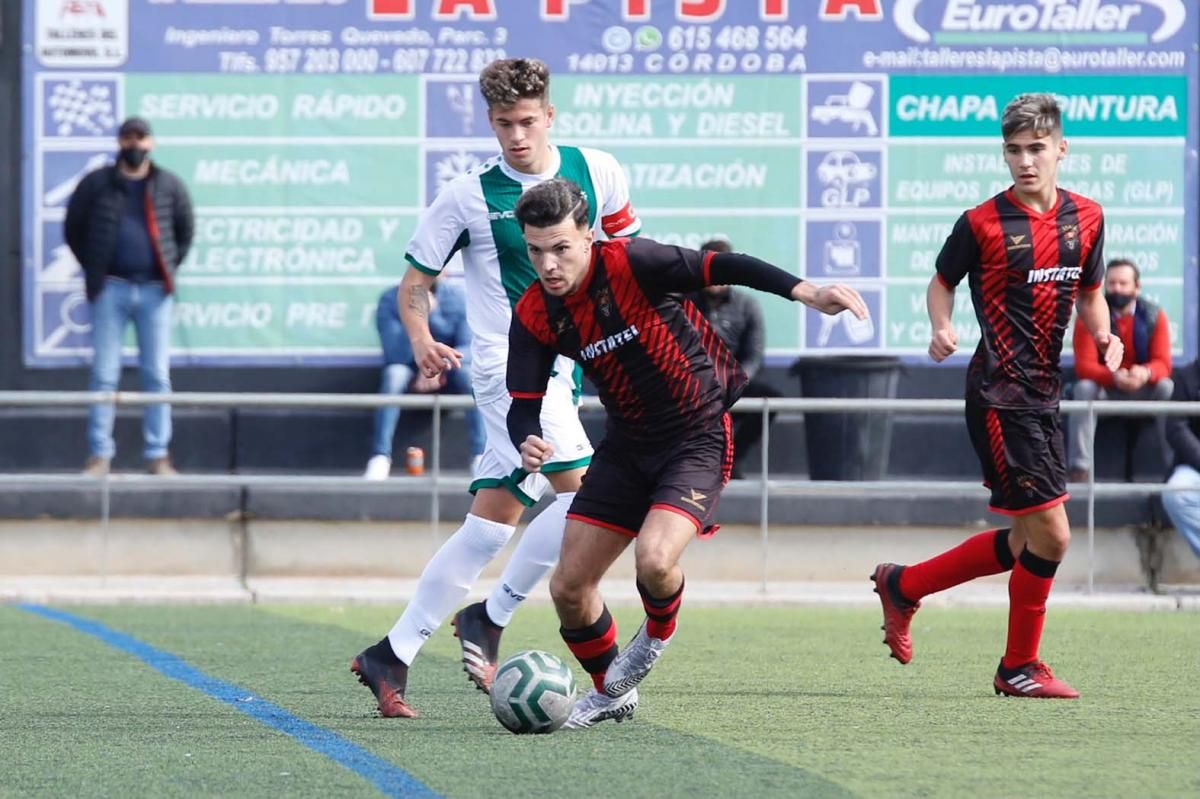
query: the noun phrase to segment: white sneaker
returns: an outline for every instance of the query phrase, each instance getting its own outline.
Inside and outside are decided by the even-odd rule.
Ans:
[[[593,690],[578,700],[569,718],[563,725],[563,729],[585,729],[605,720],[611,719],[619,723],[624,720],[632,718],[638,706],[639,699],[637,690],[633,689],[621,696],[615,697]]]
[[[665,640],[650,637],[646,631],[646,620],[626,647],[622,649],[607,670],[604,685],[605,694],[615,697],[622,696],[639,684],[648,674],[675,635]]]
[[[378,453],[370,458],[363,476],[367,480],[385,480],[389,477],[392,463],[390,457]]]

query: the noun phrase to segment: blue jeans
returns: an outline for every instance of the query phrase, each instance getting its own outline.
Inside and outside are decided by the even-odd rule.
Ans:
[[[381,376],[380,395],[398,395],[406,393],[410,382],[415,372],[410,348],[407,347],[407,335],[399,319],[380,314],[376,319],[384,354],[385,364]],[[396,406],[378,408],[375,413],[372,454],[392,456],[394,434],[402,410]],[[446,373],[447,381],[441,393],[458,394],[472,394],[469,361],[464,359],[462,367]],[[481,417],[473,406],[466,413],[469,435],[469,445],[472,456],[482,454],[486,435]]]
[[[1163,505],[1174,526],[1181,534],[1196,556],[1200,558],[1200,472],[1187,465],[1177,466],[1168,481],[1168,485],[1188,487],[1184,490],[1164,492],[1162,496]]]
[[[89,386],[90,391],[115,391],[119,383],[124,332],[129,322],[133,322],[137,340],[141,390],[148,393],[167,393],[171,391],[169,371],[171,325],[173,297],[164,293],[163,283],[134,283],[109,276],[102,291],[91,304],[93,361]],[[170,405],[164,404],[145,406],[143,415],[144,459],[166,457],[172,434]],[[91,455],[111,459],[115,453],[113,434],[115,407],[109,403],[91,406],[88,423],[88,442]]]

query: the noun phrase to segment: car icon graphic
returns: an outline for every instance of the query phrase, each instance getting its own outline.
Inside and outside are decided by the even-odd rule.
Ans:
[[[874,163],[861,161],[855,152],[847,150],[836,150],[828,152],[816,168],[816,176],[823,184],[831,186],[846,186],[851,184],[867,182],[876,177],[878,169]]]
[[[845,95],[829,95],[824,103],[813,107],[810,113],[811,119],[815,122],[826,124],[842,122],[850,125],[856,133],[861,127],[866,127],[866,135],[873,136],[878,134],[878,127],[869,108],[870,103],[875,91],[869,84],[859,81],[854,81]]]

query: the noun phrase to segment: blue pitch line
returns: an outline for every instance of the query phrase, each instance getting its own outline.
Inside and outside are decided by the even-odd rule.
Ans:
[[[134,656],[162,674],[223,702],[268,726],[290,736],[308,748],[331,759],[369,782],[385,795],[391,797],[419,797],[433,799],[441,796],[403,769],[373,754],[334,732],[311,723],[233,684],[208,675],[171,653],[157,649],[129,635],[112,629],[101,623],[45,606],[33,604],[17,604],[18,608],[54,621],[63,623],[100,640],[110,646]]]

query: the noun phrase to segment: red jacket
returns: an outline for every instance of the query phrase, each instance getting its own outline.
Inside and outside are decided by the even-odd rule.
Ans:
[[[1073,343],[1076,375],[1081,380],[1090,380],[1106,388],[1112,388],[1114,384],[1113,373],[1104,365],[1098,348],[1083,322],[1077,317],[1075,324]],[[1149,383],[1154,384],[1171,373],[1170,331],[1165,311],[1159,310],[1153,325],[1148,345],[1149,358],[1145,363],[1151,374]],[[1129,368],[1137,363],[1133,337],[1133,313],[1117,317],[1115,331],[1125,346],[1122,367]]]

